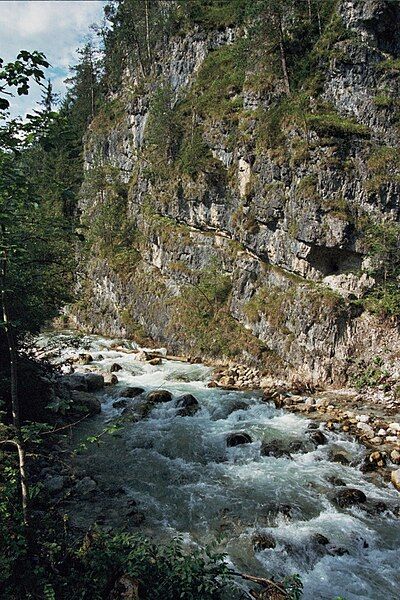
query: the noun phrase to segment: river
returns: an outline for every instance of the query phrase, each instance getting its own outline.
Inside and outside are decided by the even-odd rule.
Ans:
[[[145,515],[144,531],[161,539],[180,534],[190,544],[205,544],[215,540],[237,569],[252,574],[281,576],[298,573],[304,582],[304,600],[332,600],[339,596],[352,600],[400,599],[399,549],[400,541],[399,521],[389,510],[365,510],[360,507],[338,508],[332,497],[341,489],[333,479],[338,477],[348,486],[362,490],[368,498],[367,508],[382,500],[388,507],[399,506],[399,496],[397,492],[362,474],[358,468],[365,454],[364,448],[344,434],[326,432],[328,443],[280,457],[260,455],[261,442],[270,440],[308,441],[310,420],[278,409],[271,404],[263,403],[259,392],[235,392],[207,387],[211,370],[206,366],[166,360],[156,367],[136,360],[133,356],[110,348],[113,341],[96,336],[82,336],[77,349],[76,334],[46,334],[38,341],[43,345],[62,346],[61,356],[53,362],[62,362],[81,351],[90,352],[94,359],[89,368],[108,371],[115,361],[120,365],[117,388],[128,385],[143,387],[147,392],[156,389],[167,389],[175,396],[172,401],[156,405],[148,417],[136,423],[127,423],[116,437],[107,437],[102,445],[90,449],[81,456],[80,463],[98,481],[110,488],[122,487]],[[121,408],[114,408],[115,389],[110,388],[103,397],[102,414],[79,428],[77,437],[98,431],[121,414]],[[177,416],[176,396],[192,393],[200,403],[200,410],[193,416]],[[253,443],[227,448],[226,437],[230,432],[245,432],[251,436]],[[350,467],[329,460],[334,450],[344,451],[351,460]],[[254,535],[273,538],[272,548],[254,547]],[[97,511],[93,504],[86,510],[93,515]],[[136,347],[127,341],[125,346]]]

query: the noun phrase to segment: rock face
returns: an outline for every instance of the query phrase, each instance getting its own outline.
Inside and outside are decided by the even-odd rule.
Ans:
[[[303,121],[291,114],[277,126],[282,137],[265,141],[263,134],[283,93],[282,81],[275,74],[272,87],[256,85],[250,63],[239,83],[221,91],[221,97],[194,111],[193,124],[205,147],[185,171],[191,147],[182,149],[181,162],[174,161],[173,152],[165,158],[164,172],[158,170],[168,140],[152,154],[151,135],[156,117],[154,111],[155,79],[141,81],[127,68],[111,106],[118,105],[118,118],[111,119],[101,112],[90,125],[85,140],[85,169],[87,176],[83,186],[81,209],[84,223],[90,227],[112,201],[121,206],[118,225],[136,232],[123,266],[113,250],[102,247],[101,236],[93,245],[92,257],[84,265],[86,306],[81,303],[71,311],[77,325],[105,334],[136,337],[138,330],[179,353],[206,355],[228,352],[234,341],[238,343],[237,356],[272,372],[289,372],[313,382],[344,383],[355,354],[369,362],[381,346],[399,352],[400,338],[395,327],[381,321],[363,308],[362,299],[374,287],[373,260],[367,238],[373,224],[396,222],[400,216],[400,184],[398,163],[393,156],[399,140],[396,101],[400,91],[398,72],[400,4],[386,0],[340,0],[331,22],[325,24],[319,47],[323,47],[316,66],[320,89],[305,93],[310,98]],[[201,28],[198,24],[157,47],[156,71],[163,74],[158,87],[169,91],[172,99],[167,107],[175,124],[183,127],[185,117],[178,111],[181,98],[200,97],[204,78],[224,57],[223,76],[234,70],[228,59],[239,46],[243,35],[240,27]],[[107,185],[100,190],[92,183],[100,173],[107,175]],[[206,311],[219,303],[217,315],[211,316]],[[201,159],[210,155],[209,163],[200,169]],[[390,364],[390,352],[381,358]]]

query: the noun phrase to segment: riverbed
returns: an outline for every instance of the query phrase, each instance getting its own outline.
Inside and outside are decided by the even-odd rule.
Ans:
[[[212,373],[205,365],[163,360],[159,366],[137,360],[134,355],[114,349],[115,341],[95,336],[83,336],[77,341],[74,333],[43,335],[40,343],[60,344],[62,352],[52,360],[58,364],[81,352],[90,352],[94,361],[87,367],[76,368],[108,371],[114,362],[123,368],[117,372],[118,385],[109,387],[102,396],[102,411],[100,415],[80,425],[75,434],[74,443],[81,442],[86,435],[100,432],[105,426],[119,419],[124,408],[115,408],[116,390],[126,386],[142,387],[146,393],[163,388],[173,394],[173,400],[155,406],[147,417],[137,422],[126,422],[115,436],[103,436],[101,444],[92,446],[77,456],[77,466],[99,483],[99,489],[115,490],[122,489],[145,517],[140,529],[162,540],[179,534],[188,544],[206,544],[215,541],[237,570],[253,574],[279,577],[296,573],[303,579],[305,600],[332,600],[339,596],[351,600],[400,599],[400,578],[398,566],[400,539],[399,521],[395,514],[399,504],[399,492],[363,475],[358,468],[365,455],[365,448],[345,435],[324,431],[328,443],[317,446],[310,444],[310,420],[275,408],[272,404],[262,402],[261,392],[238,392],[206,387]],[[112,504],[104,504],[101,494],[94,496],[86,508],[70,506],[76,522],[85,525],[106,509],[112,512]],[[367,497],[366,503],[340,508],[333,498],[346,487],[361,489]],[[190,416],[179,416],[175,399],[183,394],[192,394],[199,402],[200,410]],[[261,444],[273,440],[280,440],[288,446],[292,443],[290,454],[276,457],[261,455]],[[227,448],[227,436],[234,432],[244,432],[252,438],[250,443]],[[334,452],[343,452],[351,460],[347,466],[331,461]],[[126,514],[116,509],[112,525],[125,526]],[[126,350],[138,348],[130,342],[123,342]]]

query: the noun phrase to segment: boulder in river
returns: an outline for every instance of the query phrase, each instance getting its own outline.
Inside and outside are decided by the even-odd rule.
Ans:
[[[234,447],[240,445],[251,443],[252,443],[252,439],[249,434],[248,434],[244,432],[234,432],[227,435],[226,441],[227,447]]]
[[[312,431],[310,434],[310,439],[316,446],[323,445],[327,443],[327,438],[322,431],[318,429],[319,430]]]
[[[148,363],[149,364],[153,366],[157,366],[162,364],[162,359],[160,357],[156,357],[149,360]]]
[[[290,453],[284,442],[276,439],[277,440],[266,441],[262,442],[261,448],[260,452],[262,456],[272,456],[276,458],[285,456],[290,458]]]
[[[87,382],[85,374],[79,373],[70,373],[72,374],[65,375],[62,379],[62,383],[70,389],[80,391],[87,391]]]
[[[60,475],[56,475],[46,479],[43,483],[44,488],[51,494],[61,491],[64,486],[66,478],[64,476]]]
[[[104,378],[101,374],[93,373],[88,373],[84,375],[87,385],[87,389],[89,392],[93,392],[101,390],[104,386]]]
[[[123,368],[120,364],[116,363],[113,363],[110,368],[110,372],[112,373],[117,372],[123,369]]]
[[[154,403],[159,403],[168,402],[172,400],[172,395],[169,391],[165,390],[154,390],[147,395],[147,400]]]
[[[93,358],[91,354],[87,353],[81,353],[72,361],[82,365],[87,365],[93,362]]]
[[[82,479],[76,483],[74,487],[74,491],[77,495],[82,496],[87,496],[93,492],[96,488],[97,487],[97,483],[92,479],[87,476]]]
[[[179,409],[178,414],[180,416],[191,416],[195,414],[200,408],[198,400],[194,396],[190,394],[186,394],[177,398],[176,405]]]
[[[125,408],[127,406],[128,402],[128,400],[124,399],[119,399],[121,400],[117,400],[112,404],[113,408],[117,408],[117,409],[121,408]]]
[[[124,397],[130,398],[134,398],[144,393],[144,388],[131,386],[131,387],[124,388]]]
[[[252,543],[254,551],[257,552],[262,551],[268,549],[272,549],[276,547],[276,542],[274,538],[271,534],[267,533],[255,533],[252,538]]]
[[[118,383],[118,379],[116,375],[113,373],[103,373],[104,381],[104,385],[106,386],[115,385]]]
[[[342,508],[346,508],[351,506],[365,503],[367,499],[366,495],[361,490],[354,488],[348,488],[341,490],[334,496],[333,501],[335,504]]]
[[[391,472],[391,481],[395,488],[400,491],[400,469],[398,469]]]
[[[345,466],[350,464],[350,461],[345,452],[341,451],[336,451],[338,452],[333,452],[329,453],[329,460],[343,465]]]
[[[91,415],[99,414],[101,411],[101,404],[98,398],[93,394],[76,390],[72,390],[71,395],[74,403],[81,406]]]

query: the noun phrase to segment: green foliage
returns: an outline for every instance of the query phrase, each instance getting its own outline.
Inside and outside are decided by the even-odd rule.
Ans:
[[[174,100],[172,91],[169,86],[161,85],[153,95],[150,106],[149,116],[146,126],[146,143],[150,148],[151,162],[160,166],[160,163],[167,163],[171,161],[176,157],[179,146],[181,134],[176,112],[173,107]]]
[[[28,95],[31,81],[33,80],[37,83],[41,83],[44,78],[44,73],[43,69],[50,66],[44,54],[38,51],[30,52],[23,50],[18,53],[16,61],[5,63],[0,57],[0,112],[6,111],[10,106],[10,102],[9,98],[12,93],[11,90],[15,89],[18,95]]]
[[[352,379],[353,385],[360,391],[368,387],[375,387],[385,382],[389,375],[387,371],[382,368],[383,360],[379,357],[375,357],[371,364],[366,364],[363,362],[357,365],[356,373]]]
[[[189,138],[185,138],[180,151],[179,160],[182,172],[194,177],[200,172],[209,171],[218,168],[218,163],[214,160],[209,147],[206,145],[198,129]]]
[[[142,536],[121,532],[108,533],[95,529],[87,533],[82,539],[70,535],[67,514],[62,517],[54,512],[46,516],[35,519],[32,524],[30,552],[35,554],[35,563],[31,562],[23,530],[17,495],[18,483],[17,473],[9,458],[2,454],[2,468],[0,472],[0,593],[2,597],[29,600],[41,600],[45,598],[56,598],[60,600],[104,600],[120,577],[125,576],[138,585],[140,596],[144,600],[173,600],[180,598],[191,600],[218,600],[229,588],[232,580],[224,555],[217,552],[212,546],[201,549],[187,548],[178,538],[163,546]],[[43,507],[44,499],[39,497],[39,501]]]
[[[381,70],[395,72],[395,73],[400,71],[400,59],[396,59],[390,58],[383,61],[378,64],[378,68]]]
[[[192,109],[204,118],[233,119],[236,113],[242,109],[242,99],[241,94],[244,82],[248,53],[248,42],[242,39],[234,43],[222,46],[209,53],[198,72],[190,99],[192,103]]]
[[[363,227],[363,236],[367,251],[372,261],[370,272],[377,282],[372,291],[368,293],[364,300],[364,304],[370,311],[385,316],[400,317],[400,227],[398,223],[389,222],[373,223],[368,219],[366,223]]]
[[[321,136],[346,137],[354,136],[369,137],[369,131],[367,127],[354,121],[353,119],[343,117],[335,112],[327,112],[320,114],[310,114],[306,115],[306,120],[309,127],[317,132]]]
[[[179,12],[173,4],[166,10],[165,3],[161,0],[124,0],[117,2],[111,0],[105,7],[105,15],[110,25],[109,29],[105,27],[99,32],[104,40],[105,46],[104,66],[105,74],[105,79],[108,89],[116,91],[120,85],[123,72],[127,67],[134,71],[138,77],[144,78],[151,75],[154,64],[153,56],[167,36],[176,31],[180,18]]]
[[[192,0],[188,2],[185,0],[179,0],[180,5],[187,20],[191,24],[196,24],[208,29],[216,29],[241,24],[245,17],[247,5],[247,0]]]
[[[140,257],[135,245],[137,234],[135,222],[128,217],[128,193],[127,186],[120,181],[118,170],[108,166],[103,167],[99,166],[92,169],[86,178],[84,190],[88,193],[93,203],[93,208],[86,216],[83,222],[87,240],[88,251],[95,249],[99,252],[101,257],[106,258],[111,266],[122,273],[130,274]]]
[[[184,332],[185,341],[190,345],[193,352],[200,355],[233,357],[240,355],[244,347],[257,354],[259,343],[249,332],[239,325],[229,312],[229,304],[231,288],[230,277],[221,270],[221,266],[214,261],[210,266],[199,273],[196,279],[193,272],[187,271],[188,284],[181,287],[181,295],[173,301],[176,308],[176,317],[171,325],[172,333],[177,329]],[[182,269],[183,274],[186,269]]]

